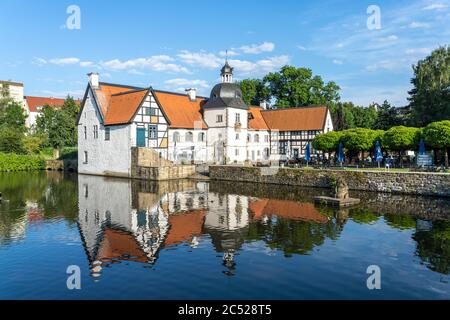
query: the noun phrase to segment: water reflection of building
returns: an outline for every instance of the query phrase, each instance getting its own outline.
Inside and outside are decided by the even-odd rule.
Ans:
[[[103,266],[122,259],[144,263],[154,263],[157,259],[161,248],[184,243],[194,248],[198,245],[201,235],[208,235],[215,250],[223,255],[223,263],[227,268],[226,274],[232,274],[235,267],[235,253],[240,250],[248,235],[251,222],[263,222],[275,216],[291,220],[308,221],[321,224],[327,223],[329,219],[319,213],[313,204],[265,198],[261,199],[240,195],[209,192],[207,183],[188,181],[154,183],[79,175],[79,226],[86,248],[93,275],[99,275]]]

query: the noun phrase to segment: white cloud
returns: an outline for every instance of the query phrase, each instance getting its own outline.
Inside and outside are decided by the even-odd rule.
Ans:
[[[390,36],[378,38],[378,41],[383,42],[390,42],[398,40],[398,36],[394,35],[388,35]]]
[[[308,49],[306,47],[301,45],[297,45],[297,48],[303,51],[306,51]]]
[[[43,59],[44,58],[34,57],[32,63],[40,66],[47,64],[47,60]]]
[[[238,49],[242,50],[244,53],[249,54],[259,54],[265,52],[272,52],[275,48],[275,44],[271,42],[264,42],[264,43],[257,45],[259,44],[255,44],[243,46]]]
[[[430,5],[429,5],[423,8],[425,10],[433,10],[444,9],[448,7],[448,4],[439,3],[435,3]]]
[[[182,92],[184,92],[185,89],[190,88],[202,89],[206,89],[210,87],[208,83],[204,80],[192,80],[181,78],[175,78],[177,79],[173,79],[165,81],[166,88]]]
[[[182,73],[190,73],[188,69],[182,66],[172,63],[171,63],[174,59],[168,56],[164,55],[159,55],[146,58],[139,58],[123,61],[117,59],[101,62],[101,66],[107,69],[118,71],[129,70],[136,70],[142,69],[156,71]]]
[[[332,62],[335,64],[340,65],[344,64],[343,63],[343,61],[338,59],[334,59]]]
[[[70,65],[77,64],[81,61],[80,60],[79,58],[70,57],[68,58],[58,58],[50,59],[48,62],[52,64],[59,65]]]
[[[94,66],[94,63],[90,61],[81,61],[80,64],[81,67],[90,67]]]
[[[231,66],[235,68],[236,72],[239,74],[244,74],[246,75],[251,74],[258,75],[263,74],[274,71],[289,63],[290,59],[286,54],[281,56],[277,56],[264,59],[253,62],[244,60],[230,60]]]
[[[413,21],[413,22],[409,24],[409,28],[413,29],[426,28],[430,28],[430,24],[421,22],[417,22]]]
[[[187,50],[183,50],[180,54],[177,55],[183,62],[187,64],[205,68],[214,69],[218,68],[223,63],[222,59],[211,53],[201,52],[191,52]]]

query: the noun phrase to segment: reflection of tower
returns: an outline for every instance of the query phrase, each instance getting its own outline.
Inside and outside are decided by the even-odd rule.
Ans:
[[[227,268],[226,275],[233,275],[236,265],[235,259],[236,253],[241,247],[244,242],[247,233],[249,220],[248,211],[248,197],[236,195],[210,193],[209,197],[210,203],[209,210],[205,220],[205,232],[210,234],[214,246],[216,251],[223,253],[222,264]]]

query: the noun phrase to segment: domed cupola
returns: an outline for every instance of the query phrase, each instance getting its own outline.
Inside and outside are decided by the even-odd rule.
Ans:
[[[221,71],[222,83],[218,84],[212,89],[211,93],[210,98],[204,106],[205,109],[210,108],[220,108],[229,107],[243,109],[248,109],[248,106],[244,102],[242,98],[242,92],[239,86],[232,82],[233,78],[233,68],[229,64],[227,60]]]

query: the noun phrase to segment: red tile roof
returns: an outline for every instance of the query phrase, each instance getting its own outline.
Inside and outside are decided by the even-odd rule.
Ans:
[[[160,91],[154,91],[155,95],[170,123],[170,128],[176,128],[195,129],[197,124],[198,128],[206,129],[207,126],[202,117],[202,106],[207,99],[199,97],[194,101],[191,101],[187,95]]]
[[[112,125],[123,124],[131,122],[134,115],[148,93],[148,89],[143,89],[145,90],[133,91],[111,95],[109,103],[104,120],[104,125]]]
[[[55,106],[61,106],[65,103],[65,99],[54,98],[48,97],[42,97],[26,96],[25,98],[30,112],[39,112],[38,108],[47,105],[54,107]],[[80,100],[75,100],[75,103],[80,104]]]
[[[165,245],[169,246],[172,245],[177,244],[188,241],[191,241],[194,236],[198,236],[202,234],[203,225],[206,213],[204,210],[197,210],[181,214],[174,214],[169,216],[169,222],[170,228],[167,236],[165,240]]]
[[[269,216],[276,215],[274,216],[295,220],[312,221],[314,222],[325,223],[329,221],[327,217],[319,213],[316,207],[311,203],[304,203],[292,201],[272,199],[259,199],[249,204],[249,208],[253,215],[253,219],[258,220],[264,215]]]
[[[266,123],[271,130],[288,131],[318,130],[320,130],[324,128],[328,108],[324,106],[320,106],[318,107],[311,107],[291,108],[272,110],[265,110],[261,111],[263,117]]]
[[[260,130],[267,130],[269,129],[262,115],[261,111],[263,111],[264,110],[260,107],[252,106],[249,107],[249,112],[252,116],[248,123],[248,127],[249,129]]]
[[[100,84],[99,88],[95,90],[95,93],[103,115],[105,115],[107,111],[111,98],[112,95],[133,91],[140,89],[144,89],[143,88],[139,88],[127,86],[111,84],[104,83],[100,83]]]

